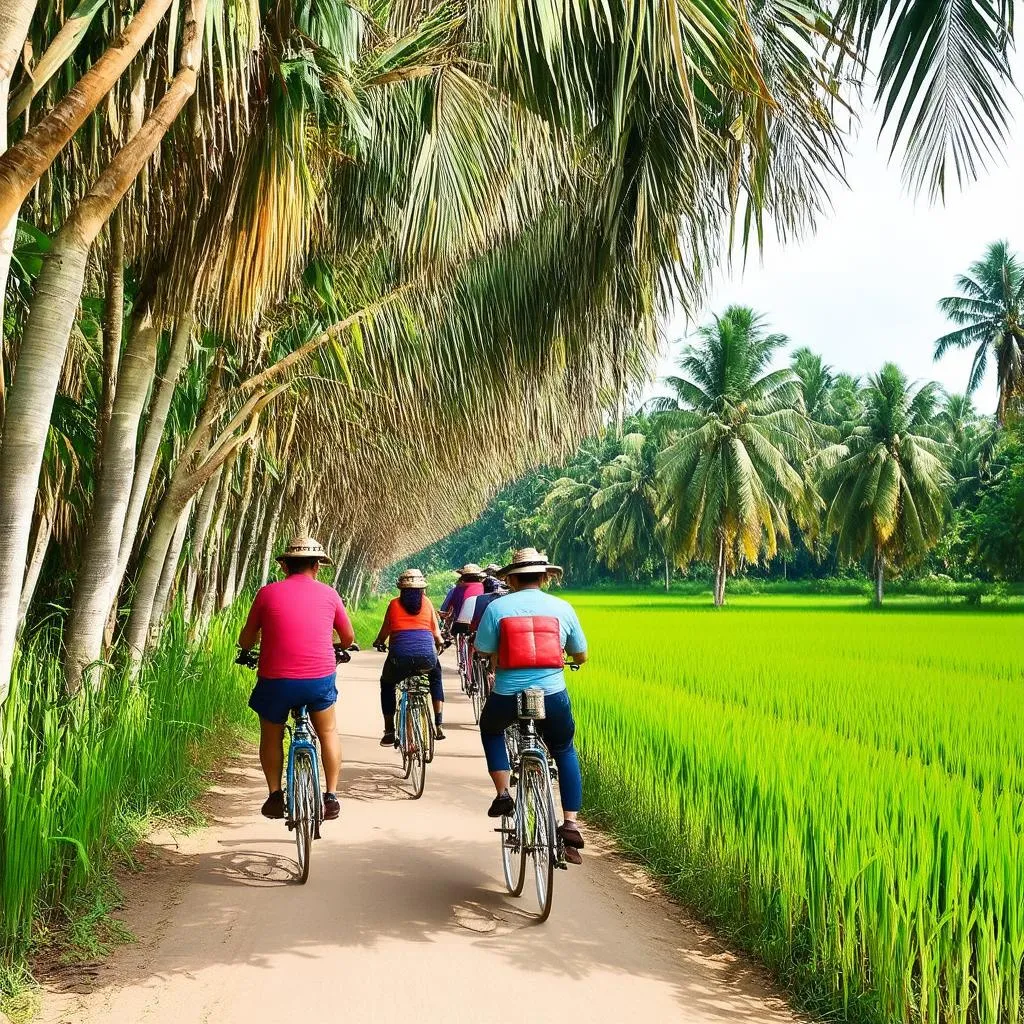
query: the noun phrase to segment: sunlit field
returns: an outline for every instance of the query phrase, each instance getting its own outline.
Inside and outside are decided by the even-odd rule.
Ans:
[[[851,1020],[1015,1023],[1021,1016],[1021,967],[1024,950],[1024,617],[1019,608],[970,611],[912,598],[875,612],[862,599],[809,596],[734,597],[718,612],[703,598],[632,595],[572,595],[591,643],[592,659],[571,683],[585,774],[585,808],[661,872],[684,902],[758,954],[818,1008],[845,1008]]]

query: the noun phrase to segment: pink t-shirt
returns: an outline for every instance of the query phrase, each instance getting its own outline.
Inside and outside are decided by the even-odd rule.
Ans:
[[[351,626],[341,598],[332,587],[303,574],[295,574],[260,588],[249,614],[247,627],[259,627],[261,632],[258,675],[267,679],[316,679],[335,673],[336,664],[333,648],[333,630],[348,633]]]

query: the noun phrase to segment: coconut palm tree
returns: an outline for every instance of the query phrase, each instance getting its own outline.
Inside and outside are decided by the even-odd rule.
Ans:
[[[975,352],[967,387],[967,395],[973,394],[983,379],[991,358],[995,363],[999,397],[996,415],[1000,423],[1005,423],[1011,407],[1024,397],[1024,266],[1005,240],[990,244],[983,258],[973,263],[967,273],[956,278],[959,294],[940,299],[939,307],[948,318],[959,325],[958,329],[941,337],[934,344],[934,358],[939,359],[951,348],[973,348]]]
[[[936,426],[948,450],[948,467],[954,479],[953,506],[959,506],[977,492],[982,482],[988,475],[999,433],[991,417],[979,417],[969,396],[964,394],[945,394],[935,420]]]
[[[810,448],[811,428],[801,406],[799,379],[790,368],[769,369],[771,362],[787,339],[782,335],[768,333],[763,318],[747,307],[733,306],[698,330],[699,341],[685,350],[679,365],[684,374],[664,380],[675,395],[653,405],[672,431],[659,462],[668,516],[667,537],[680,565],[697,558],[711,562],[715,571],[714,605],[724,604],[727,574],[740,564],[774,556],[780,543],[790,543],[790,517],[807,515],[813,498],[798,467]]]
[[[936,408],[939,389],[933,382],[914,388],[896,365],[888,362],[879,373],[870,377],[864,392],[865,412],[861,421],[844,441],[821,450],[815,460],[821,471],[819,484],[825,504],[825,531],[836,535],[838,557],[852,561],[871,555],[876,604],[882,604],[886,567],[899,570],[918,563],[938,539],[949,505],[949,492],[953,482],[945,464],[948,449],[936,438]]]
[[[635,570],[652,558],[664,562],[666,590],[670,582],[670,560],[664,545],[664,528],[657,465],[658,447],[654,436],[635,431],[624,435],[618,445],[622,451],[603,467],[600,473],[598,488],[591,498],[594,543],[605,562],[612,571],[621,565]]]

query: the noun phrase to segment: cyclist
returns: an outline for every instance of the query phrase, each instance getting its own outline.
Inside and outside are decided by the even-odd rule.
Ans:
[[[487,813],[493,818],[511,814],[516,804],[509,791],[510,768],[504,733],[517,716],[517,693],[532,686],[545,691],[545,718],[537,722],[538,731],[557,763],[564,822],[558,828],[569,863],[581,864],[584,842],[576,820],[582,801],[582,779],[574,742],[575,725],[564,677],[563,650],[577,665],[587,661],[586,638],[571,604],[542,591],[542,583],[561,576],[562,570],[534,548],[517,550],[511,563],[499,571],[513,592],[489,604],[476,632],[476,650],[490,655],[496,669],[494,686],[481,713],[480,730],[489,772],[497,793]]]
[[[435,733],[438,741],[446,738],[442,728],[444,697],[441,666],[437,656],[443,643],[436,613],[425,593],[427,582],[420,569],[407,569],[398,576],[399,596],[390,602],[373,646],[382,647],[385,640],[390,639],[388,656],[384,664],[380,680],[380,704],[385,726],[380,746],[395,745],[396,686],[413,673],[424,669],[428,670],[435,716]]]
[[[458,570],[459,579],[456,585],[449,593],[441,607],[441,614],[452,626],[452,632],[456,634],[469,632],[468,623],[460,624],[458,620],[464,603],[467,598],[478,596],[484,592],[483,581],[485,574],[483,569],[476,563],[467,563]]]
[[[282,787],[284,726],[291,708],[306,705],[322,748],[325,778],[324,817],[329,820],[338,818],[341,809],[336,792],[341,763],[341,748],[336,726],[336,661],[333,646],[334,632],[345,649],[354,641],[354,632],[340,596],[332,587],[315,579],[321,564],[333,564],[321,544],[309,536],[294,537],[277,560],[286,574],[284,579],[265,586],[257,593],[237,643],[246,652],[260,642],[257,682],[248,703],[260,718],[260,760],[270,792],[260,811],[267,818],[283,818],[285,811]]]

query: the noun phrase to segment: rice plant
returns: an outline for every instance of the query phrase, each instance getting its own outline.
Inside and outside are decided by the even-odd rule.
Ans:
[[[755,952],[809,1002],[852,1019],[929,1024],[1016,1024],[1021,1018],[1021,970],[1024,951],[1024,668],[1020,656],[1024,619],[1019,612],[971,612],[913,605],[878,615],[855,599],[806,598],[739,599],[718,615],[690,599],[603,595],[575,599],[593,651],[588,670],[571,680],[586,787],[585,807],[659,871],[683,900]]]

